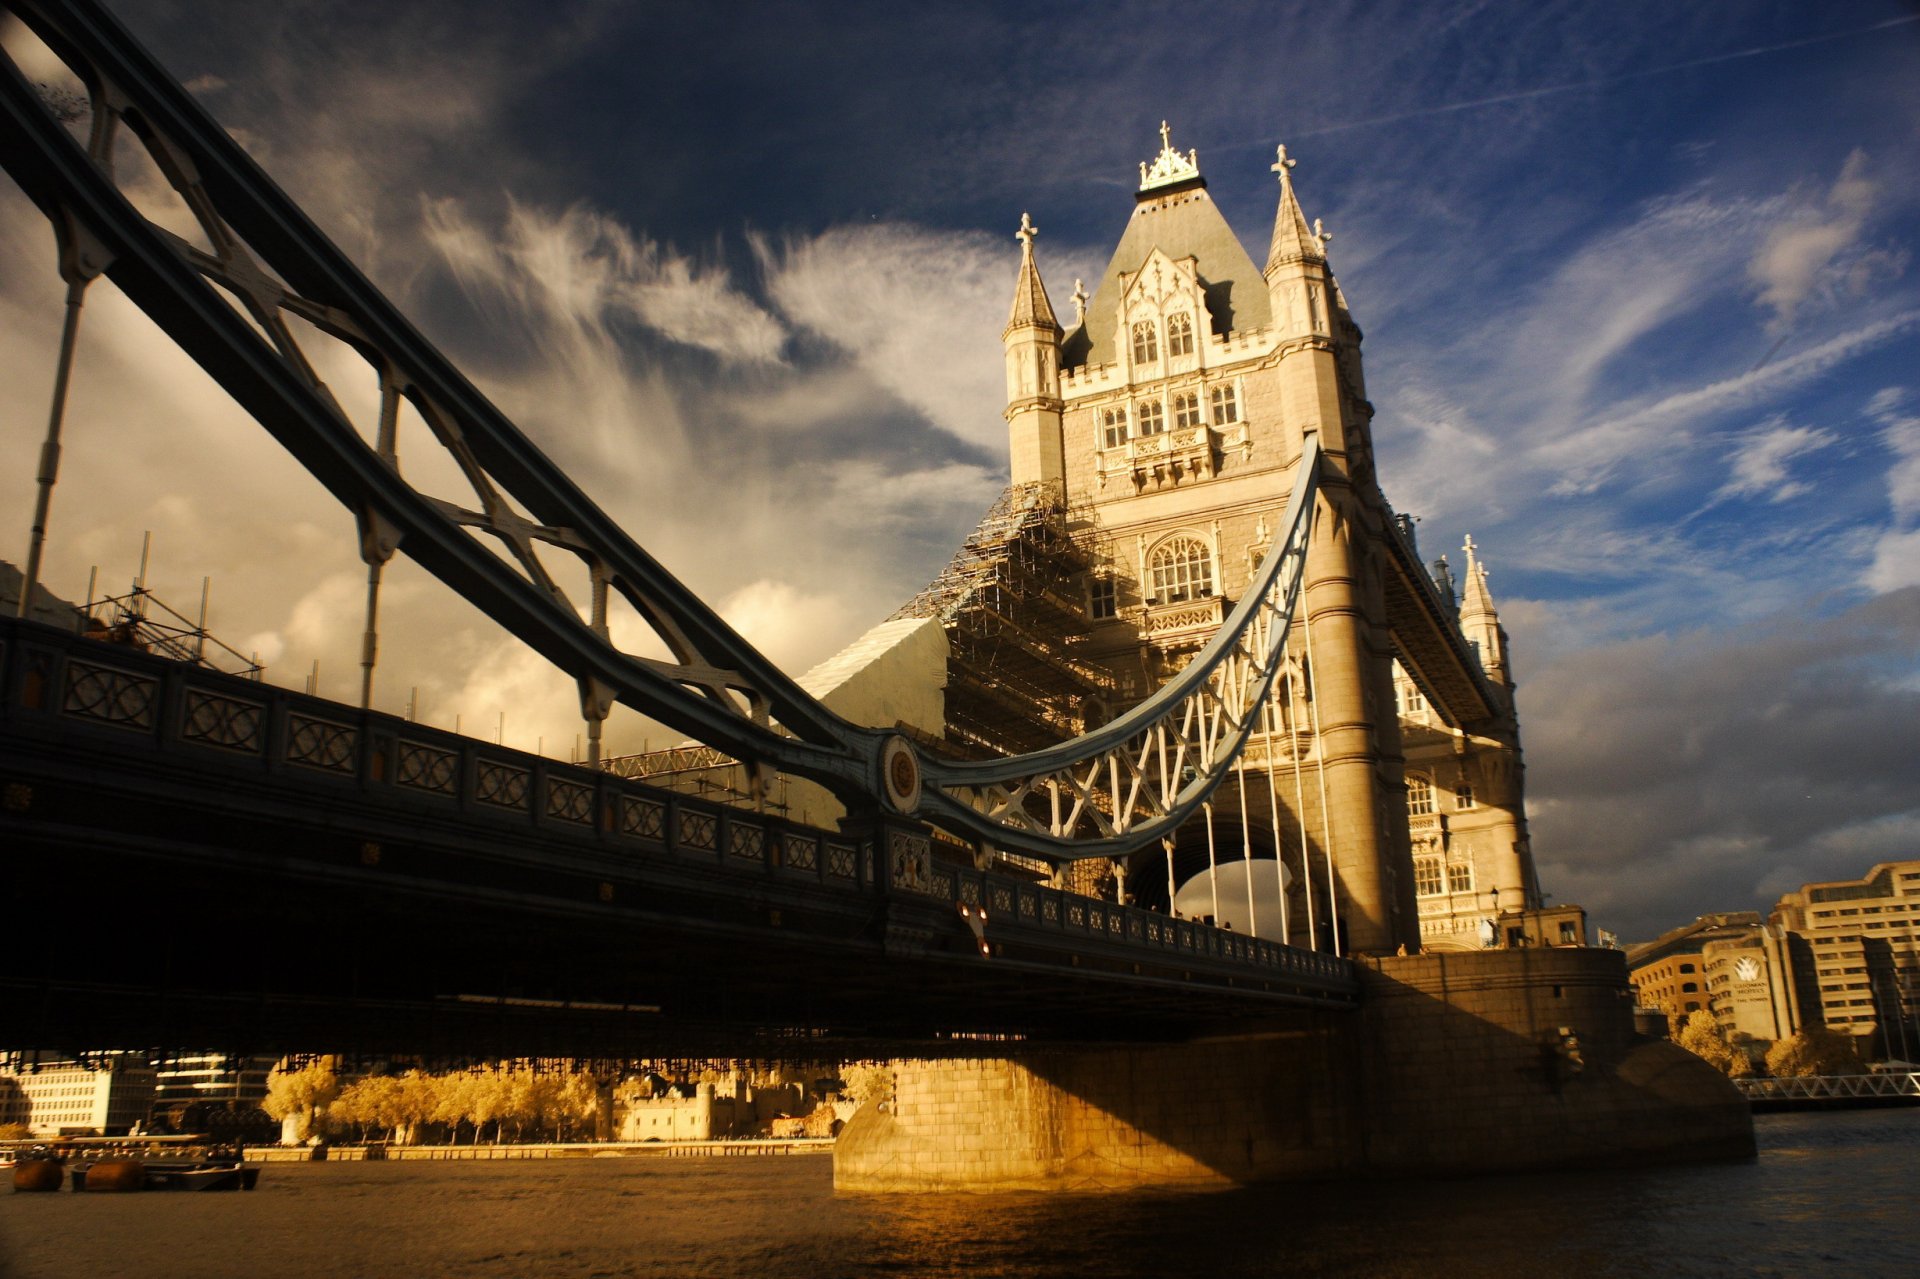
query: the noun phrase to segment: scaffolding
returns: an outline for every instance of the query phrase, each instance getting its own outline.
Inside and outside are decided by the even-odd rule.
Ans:
[[[931,618],[941,622],[950,644],[945,747],[949,753],[968,758],[1018,754],[1046,747],[1083,730],[1091,703],[1108,704],[1117,690],[1111,675],[1075,652],[1088,633],[1083,605],[1063,590],[1088,567],[1089,557],[1071,535],[1057,485],[1033,482],[1008,487],[939,575],[890,619]]]

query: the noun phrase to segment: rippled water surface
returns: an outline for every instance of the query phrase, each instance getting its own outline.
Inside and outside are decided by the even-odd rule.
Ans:
[[[0,1274],[12,1279],[112,1276],[255,1279],[260,1276],[785,1276],[820,1279],[842,1276],[1301,1276],[1920,1276],[1920,1110],[1761,1116],[1757,1162],[1654,1170],[1285,1187],[1202,1195],[859,1197],[834,1195],[829,1158],[611,1159],[542,1162],[269,1165],[252,1195],[0,1195]]]

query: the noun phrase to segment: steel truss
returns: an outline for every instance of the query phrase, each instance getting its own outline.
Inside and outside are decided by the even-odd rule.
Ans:
[[[919,816],[978,841],[1059,861],[1130,853],[1170,834],[1223,781],[1257,721],[1283,657],[1314,507],[1318,449],[1308,440],[1288,514],[1249,593],[1213,641],[1175,680],[1116,722],[1058,747],[994,762],[925,761],[901,735],[849,723],[808,695],[633,541],[421,335],[199,105],[95,0],[0,0],[78,76],[86,88],[92,129],[84,147],[8,57],[0,60],[0,163],[53,224],[70,296],[58,388],[64,388],[81,295],[103,273],[356,516],[370,581],[365,666],[371,678],[380,569],[398,548],[578,682],[591,736],[616,700],[747,763],[815,779],[854,807]],[[371,445],[314,370],[290,321],[303,322],[356,350],[377,374],[381,406]],[[150,220],[129,200],[113,174],[113,147],[121,125],[138,138],[192,214],[209,247],[202,248]],[[402,401],[414,410],[473,490],[472,505],[455,504],[417,489],[402,475],[395,446]],[[614,598],[628,604],[668,646],[670,662],[628,653],[612,643],[607,609]],[[577,607],[541,556],[572,555],[586,567],[590,598]],[[42,493],[51,488],[62,394],[58,389]]]

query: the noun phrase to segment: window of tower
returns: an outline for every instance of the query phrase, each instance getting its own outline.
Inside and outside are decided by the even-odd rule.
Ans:
[[[1412,773],[1407,775],[1407,794],[1408,812],[1410,816],[1421,816],[1433,814],[1433,794],[1431,782],[1424,774]]]
[[[1442,894],[1445,890],[1442,874],[1442,862],[1438,856],[1419,856],[1414,858],[1414,868],[1416,892],[1417,896],[1436,896]]]
[[[1149,561],[1149,576],[1155,603],[1166,604],[1206,597],[1212,594],[1211,556],[1206,546],[1196,538],[1177,535],[1155,549]]]
[[[1232,385],[1216,385],[1211,391],[1212,423],[1217,426],[1235,423],[1239,420],[1236,391]]]
[[[1476,807],[1476,800],[1473,789],[1470,783],[1463,781],[1456,785],[1455,794],[1455,805],[1457,809],[1471,809]]]
[[[1419,687],[1409,681],[1400,686],[1403,713],[1407,715],[1418,715],[1424,713],[1427,708],[1426,700]]]
[[[1134,322],[1132,327],[1133,357],[1135,365],[1155,362],[1158,358],[1158,345],[1155,323],[1149,319]]]
[[[1113,619],[1117,614],[1117,584],[1113,578],[1093,578],[1089,584],[1089,614],[1095,620]]]
[[[1176,428],[1196,427],[1202,424],[1198,395],[1194,392],[1183,392],[1175,395],[1173,401]]]
[[[1125,406],[1102,410],[1102,423],[1104,443],[1104,448],[1115,448],[1124,445],[1128,438],[1128,414]]]
[[[1460,861],[1449,861],[1447,868],[1448,890],[1453,893],[1473,892],[1473,870],[1470,862]]]
[[[1144,437],[1161,433],[1165,430],[1165,416],[1163,404],[1157,400],[1138,402],[1135,407],[1135,414],[1138,425],[1138,434]]]
[[[1191,319],[1186,313],[1177,313],[1167,321],[1167,347],[1169,357],[1192,355],[1194,349]]]

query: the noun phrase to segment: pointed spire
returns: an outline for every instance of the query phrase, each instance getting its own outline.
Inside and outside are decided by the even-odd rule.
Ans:
[[[1476,548],[1472,538],[1468,535],[1463,546],[1466,557],[1462,600],[1460,616],[1463,623],[1480,618],[1498,618],[1486,584],[1487,570],[1477,559],[1475,553]]]
[[[1318,221],[1309,226],[1293,188],[1290,172],[1297,162],[1288,156],[1285,144],[1278,146],[1276,162],[1269,168],[1278,174],[1281,191],[1268,260],[1265,269],[1269,273],[1282,264],[1305,259],[1325,262],[1325,243],[1333,237],[1324,231]]]
[[[1059,327],[1034,260],[1032,242],[1038,231],[1027,213],[1023,212],[1020,227],[1014,237],[1020,241],[1022,257],[1007,331],[1022,327],[1035,327],[1059,332]]]

